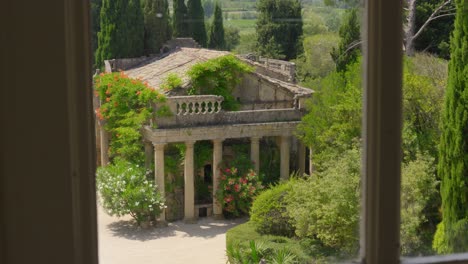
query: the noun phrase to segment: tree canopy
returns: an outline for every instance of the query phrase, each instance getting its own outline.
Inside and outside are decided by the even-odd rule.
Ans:
[[[145,0],[143,8],[144,16],[145,37],[144,41],[144,45],[145,53],[149,54],[152,53],[159,53],[160,49],[165,42],[171,38],[172,31],[170,23],[169,13],[168,2],[167,0]]]
[[[210,28],[209,39],[208,44],[208,48],[213,49],[221,50],[225,48],[225,33],[223,23],[223,19],[222,10],[217,1],[215,5],[214,18],[212,24]]]
[[[468,2],[464,0],[456,0],[456,14],[455,25],[451,40],[451,59],[449,63],[449,73],[444,110],[442,116],[442,132],[439,148],[439,156],[438,173],[441,180],[442,214],[444,219],[438,228],[434,242],[435,249],[440,253],[464,252],[468,247],[468,129],[468,16]]]
[[[103,0],[100,15],[100,31],[98,34],[98,48],[96,54],[96,65],[101,66],[104,60],[110,59],[134,57],[143,55],[144,41],[144,22],[143,15],[139,0]]]
[[[360,25],[356,8],[347,10],[342,24],[339,31],[339,35],[341,39],[339,44],[338,49],[333,49],[331,54],[336,66],[337,72],[342,72],[346,70],[347,65],[356,61],[360,54]]]
[[[202,47],[206,47],[207,43],[207,35],[205,25],[205,16],[203,8],[200,0],[188,0],[187,4],[189,23],[189,33],[192,38],[199,43]]]
[[[259,14],[256,26],[257,38],[257,45],[260,55],[276,58],[289,60],[297,57],[302,51],[301,38],[303,33],[302,28],[303,24],[302,15],[302,6],[300,0],[260,0],[257,5],[257,10]]]
[[[176,37],[188,37],[189,35],[189,28],[188,17],[187,8],[185,4],[184,0],[174,0],[173,3],[173,13],[174,11],[172,23],[173,29],[173,36]]]

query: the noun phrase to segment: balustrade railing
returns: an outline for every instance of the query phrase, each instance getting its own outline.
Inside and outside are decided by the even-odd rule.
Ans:
[[[222,96],[208,95],[199,95],[195,96],[177,96],[168,98],[168,102],[169,106],[174,114],[178,116],[193,115],[199,115],[214,114],[219,113],[222,109],[222,103],[224,99]]]

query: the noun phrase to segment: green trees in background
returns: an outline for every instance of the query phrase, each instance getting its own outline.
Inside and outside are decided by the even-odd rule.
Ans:
[[[103,0],[100,15],[100,32],[97,34],[98,38],[98,46],[95,59],[96,66],[102,66],[104,60],[116,58],[136,57],[143,55],[144,41],[144,29],[143,25],[144,21],[142,11],[139,0]]]
[[[259,14],[256,26],[257,38],[257,45],[258,51],[261,55],[273,58],[284,59],[288,60],[296,58],[302,51],[301,38],[303,33],[302,28],[303,24],[302,17],[302,8],[300,0],[260,0],[257,5],[257,10]]]
[[[189,28],[187,8],[185,4],[184,0],[174,0],[173,3],[173,17],[172,21],[173,31],[173,36],[176,37],[188,37],[189,35]]]
[[[170,23],[169,11],[168,4],[168,0],[145,0],[143,5],[144,21],[145,36],[144,41],[144,49],[146,54],[159,53],[160,49],[164,43],[172,37],[172,29]]]
[[[214,10],[215,6],[213,1],[211,0],[204,0],[203,3],[203,7],[206,19],[207,18],[212,18],[210,17],[214,14]]]
[[[203,8],[200,0],[188,0],[187,5],[187,13],[189,20],[189,35],[203,47],[206,47],[207,43],[207,35],[205,25],[205,17]]]
[[[91,29],[91,41],[92,51],[94,55],[98,47],[98,40],[97,35],[100,30],[100,13],[102,4],[102,0],[91,0]],[[94,59],[96,58],[93,58],[93,65],[94,63]]]
[[[441,180],[441,189],[443,221],[439,226],[434,241],[434,248],[440,253],[462,252],[468,250],[468,44],[468,2],[464,0],[456,0],[456,11],[455,26],[451,41],[451,59],[449,63],[449,73],[444,110],[442,116],[442,133],[439,148],[439,156],[438,173]]]
[[[437,55],[448,60],[450,57],[450,33],[452,32],[454,24],[454,16],[450,16],[445,13],[444,14],[448,16],[441,17],[432,21],[426,26],[417,39],[414,40],[414,48],[418,51],[426,51]],[[442,0],[427,0],[423,1],[418,1],[415,14],[415,25],[417,29],[421,28],[426,21],[434,11],[441,4]],[[447,8],[454,8],[453,4],[449,4]]]
[[[339,72],[345,72],[347,65],[348,65],[356,61],[360,54],[360,25],[357,12],[358,12],[358,9],[349,9],[346,13],[339,31],[339,35],[341,39],[338,49],[333,49],[331,54],[334,61],[336,65],[336,70]]]
[[[224,28],[225,38],[225,49],[229,51],[231,51],[235,49],[240,43],[240,30],[237,28],[230,26],[228,26]]]
[[[218,2],[217,1],[215,5],[214,18],[212,24],[210,28],[208,46],[208,48],[213,49],[221,50],[225,48],[225,33],[223,23],[223,19],[222,10]]]

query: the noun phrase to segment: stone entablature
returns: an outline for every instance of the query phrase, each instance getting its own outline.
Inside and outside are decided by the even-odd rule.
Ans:
[[[143,135],[145,139],[154,143],[173,143],[189,141],[214,140],[219,139],[260,137],[291,136],[295,135],[296,127],[300,122],[298,121],[293,121],[289,122],[260,123],[248,124],[223,125],[213,126],[166,129],[154,129],[149,126],[145,126],[142,130]]]

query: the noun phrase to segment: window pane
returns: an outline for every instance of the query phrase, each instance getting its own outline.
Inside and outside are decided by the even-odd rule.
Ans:
[[[408,1],[406,6],[408,10],[405,31],[405,60],[403,86],[404,95],[403,158],[402,164],[401,225],[401,243],[403,256],[413,256],[458,253],[468,251],[468,241],[467,164],[468,151],[466,147],[467,139],[467,98],[459,95],[466,93],[468,82],[466,56],[467,46],[460,43],[467,43],[468,33],[466,28],[468,16],[466,12],[468,5],[462,1],[428,1],[424,2]]]
[[[221,263],[228,259],[232,263],[259,263],[262,258],[268,263],[280,262],[305,263],[345,261],[358,258],[360,217],[362,141],[363,64],[361,28],[364,11],[359,1],[295,0],[221,1],[203,0],[149,0],[143,1],[129,0],[91,0],[93,20],[92,34],[96,74],[94,80],[95,91],[96,131],[100,167],[96,173],[99,196],[100,257],[102,263],[136,262],[148,263],[147,259],[157,259],[162,262]]]

